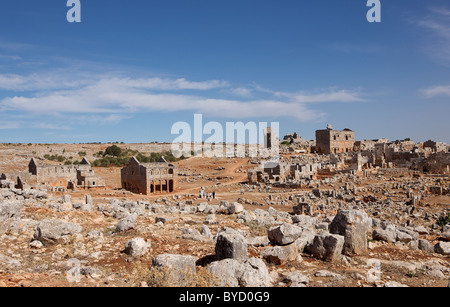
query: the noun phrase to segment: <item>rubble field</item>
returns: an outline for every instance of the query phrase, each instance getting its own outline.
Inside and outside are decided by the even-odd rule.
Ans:
[[[192,286],[285,287],[444,287],[449,286],[450,270],[450,195],[436,192],[436,186],[448,190],[450,179],[447,174],[425,174],[405,168],[374,168],[363,173],[349,172],[319,173],[316,178],[303,181],[295,186],[266,183],[249,184],[247,172],[256,166],[253,158],[204,158],[194,157],[176,162],[178,169],[178,189],[173,193],[147,196],[134,194],[120,188],[120,167],[94,168],[96,175],[105,179],[106,187],[99,189],[81,189],[53,192],[45,190],[6,188],[0,189],[0,287],[99,287]],[[95,153],[106,148],[107,144],[2,144],[0,148],[0,174],[25,170],[30,157],[40,157],[49,152],[75,157],[81,150],[91,162]],[[168,144],[125,144],[129,148],[150,152],[167,150]],[[200,189],[215,193],[215,198],[199,198]],[[314,155],[304,154],[301,159],[318,160]]]

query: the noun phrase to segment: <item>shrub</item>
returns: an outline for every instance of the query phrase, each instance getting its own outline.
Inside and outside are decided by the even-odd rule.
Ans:
[[[110,146],[105,149],[104,156],[108,155],[116,157],[120,156],[121,152],[122,154],[122,149],[116,145],[111,145],[113,146]]]
[[[438,218],[437,223],[438,225],[442,227],[448,224],[449,222],[450,224],[450,213],[446,213],[448,214],[443,214]]]
[[[62,162],[66,160],[66,158],[65,157],[61,155],[62,156],[58,155],[51,155],[47,154],[43,156],[45,157],[44,158],[50,161],[55,161]]]

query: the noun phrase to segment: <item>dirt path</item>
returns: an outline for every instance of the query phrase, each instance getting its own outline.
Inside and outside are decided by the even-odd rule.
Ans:
[[[239,173],[235,171],[248,164],[249,159],[243,159],[239,159],[226,167],[223,173],[223,176],[234,177],[231,181],[226,182],[226,185],[230,185],[247,181],[247,173],[245,172]],[[193,192],[197,193],[201,187],[209,188],[217,186],[214,184],[206,185],[202,184],[195,187],[182,189],[178,189],[174,195],[179,194],[191,193]]]

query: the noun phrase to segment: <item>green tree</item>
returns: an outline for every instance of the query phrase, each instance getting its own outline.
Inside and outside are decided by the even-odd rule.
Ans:
[[[112,145],[105,149],[104,156],[107,155],[113,156],[116,157],[120,156],[120,155],[122,152],[121,148],[116,145]]]

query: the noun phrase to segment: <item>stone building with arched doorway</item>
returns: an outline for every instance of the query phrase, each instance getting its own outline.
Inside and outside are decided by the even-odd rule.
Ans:
[[[178,171],[176,166],[168,162],[162,158],[157,162],[153,163],[140,163],[135,157],[131,157],[126,166],[121,169],[121,184],[123,189],[134,193],[147,195],[163,193],[173,193],[177,188]]]

